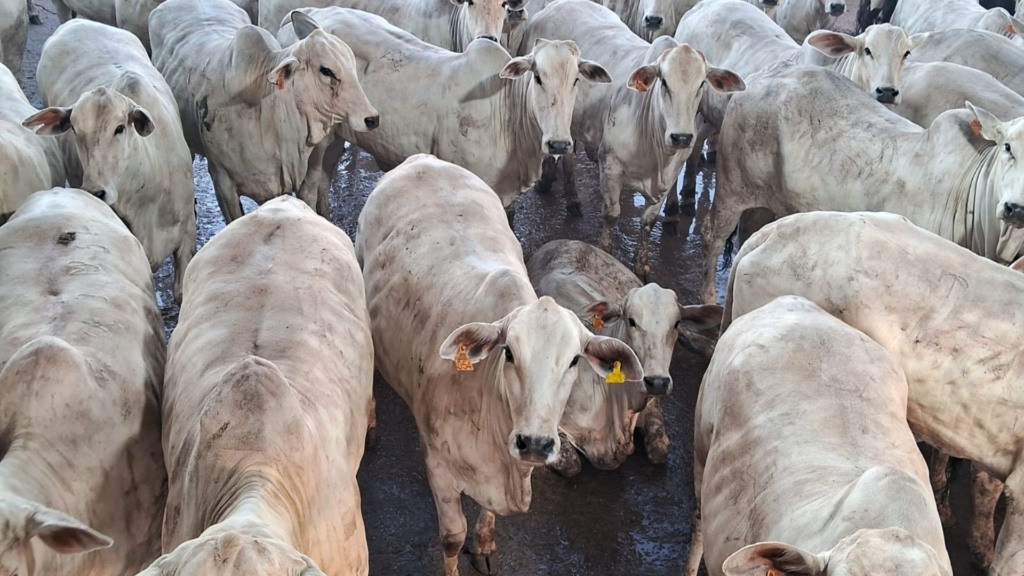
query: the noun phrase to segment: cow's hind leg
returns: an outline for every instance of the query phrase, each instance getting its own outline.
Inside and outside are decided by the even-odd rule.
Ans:
[[[444,576],[459,576],[458,566],[459,555],[464,546],[467,532],[467,522],[462,508],[460,491],[456,482],[441,462],[428,456],[426,462],[428,481],[432,491],[438,516],[440,533],[443,549]]]
[[[493,575],[498,573],[498,557],[495,539],[496,534],[495,523],[495,514],[485,509],[481,509],[474,530],[474,539],[471,551],[471,563],[474,569],[482,574]]]
[[[995,551],[995,531],[994,518],[996,506],[1003,489],[1003,484],[982,470],[972,463],[974,472],[972,489],[973,497],[972,529],[969,544],[975,562],[981,567],[987,570],[992,564]],[[993,575],[1002,573],[993,571]]]
[[[639,425],[644,435],[646,453],[649,461],[655,464],[662,464],[666,462],[670,448],[670,443],[664,423],[664,417],[660,397],[655,397],[650,400],[645,408],[640,414]]]
[[[930,460],[930,480],[942,525],[947,528],[951,527],[955,520],[950,506],[949,497],[949,454],[934,448]]]

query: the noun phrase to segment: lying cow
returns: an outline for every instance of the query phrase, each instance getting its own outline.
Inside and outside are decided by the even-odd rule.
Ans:
[[[966,29],[985,30],[999,34],[1018,41],[1024,32],[1024,23],[1011,15],[1005,10],[1001,8],[986,9],[973,0],[899,0],[891,17],[891,23],[904,28],[912,33],[954,29]]]
[[[467,525],[460,498],[465,493],[481,506],[471,550],[473,566],[484,573],[496,573],[495,516],[526,512],[531,502],[531,474],[535,467],[554,463],[561,449],[557,428],[579,370],[592,370],[611,381],[639,381],[644,373],[633,351],[619,340],[592,335],[574,314],[548,297],[538,298],[530,284],[519,243],[509,227],[500,201],[484,182],[466,170],[425,155],[415,155],[382,178],[359,216],[356,249],[363,267],[378,370],[408,405],[416,421],[426,462],[426,472],[438,512],[446,576],[457,576],[459,555],[466,537]]]
[[[171,338],[163,402],[164,447],[169,474],[169,492],[163,532],[164,555],[140,576],[179,574],[283,574],[307,576],[368,575],[368,553],[356,474],[362,455],[372,392],[373,352],[363,288],[351,242],[346,235],[293,197],[273,200],[216,235],[197,256],[189,270],[179,323]]]
[[[908,384],[902,370],[885,349],[804,298],[789,296],[771,300],[736,321],[722,336],[702,382],[695,412],[694,482],[701,513],[685,575],[696,576],[702,551],[710,576],[786,575],[901,576],[953,576],[925,464],[907,422]]]
[[[1017,384],[1021,379],[1019,328],[1024,322],[1019,304],[1024,295],[1024,276],[957,247],[893,214],[812,213],[791,216],[761,229],[739,252],[730,281],[724,323],[740,317],[780,294],[797,294],[808,298],[884,346],[904,368],[910,387],[908,419],[917,436],[953,456],[970,459],[1006,484],[1007,512],[996,546],[990,576],[1012,576],[1024,573],[1024,501],[1024,468],[1018,458],[1024,448],[1024,433],[1018,424],[1024,393]]]
[[[21,125],[22,119],[38,112],[28,101],[13,74],[0,63],[0,172],[4,179],[0,188],[0,225],[33,193],[65,184],[66,178],[60,151],[55,140],[39,137]]]
[[[227,0],[168,0],[151,13],[153,62],[167,80],[177,100],[186,140],[193,153],[206,155],[220,210],[228,223],[243,215],[240,196],[245,195],[259,203],[294,191],[311,206],[318,206],[317,192],[324,177],[320,160],[310,155],[338,122],[347,121],[354,131],[366,131],[378,127],[380,117],[367,100],[357,79],[352,52],[341,40],[323,31],[300,12],[296,17],[304,23],[302,30],[309,33],[292,45],[283,49],[266,31],[251,25],[244,11]]]
[[[276,34],[285,16],[293,10],[306,7],[325,8],[333,6],[360,10],[381,16],[394,26],[404,30],[427,43],[451,51],[460,52],[466,49],[474,39],[483,37],[498,41],[506,21],[507,10],[522,10],[526,0],[289,0],[261,0],[259,7],[259,25]],[[518,18],[525,18],[526,14],[520,14]]]
[[[196,221],[192,158],[182,132],[181,123],[173,93],[137,39],[128,32],[85,20],[76,20],[60,26],[43,46],[37,73],[41,98],[49,107],[24,119],[24,125],[46,136],[66,135],[59,139],[70,184],[89,191],[112,206],[142,243],[153,271],[169,256],[173,254],[175,267],[174,298],[180,304],[182,279],[196,248]]]
[[[23,58],[27,42],[27,36],[28,14],[24,0],[0,0],[0,64],[6,67],[14,74],[16,78],[20,78]]]
[[[1024,150],[1024,121],[1001,122],[983,109],[972,107],[942,113],[926,130],[888,111],[841,76],[819,68],[781,65],[762,74],[747,92],[733,98],[721,132],[722,148],[735,152],[721,157],[718,168],[718,189],[712,209],[700,232],[705,250],[704,302],[714,302],[716,262],[745,209],[766,207],[778,217],[811,210],[888,211],[903,214],[917,224],[989,258],[1011,262],[1024,244],[1024,198],[1017,182],[1023,169],[1014,160],[1014,150]]]
[[[332,8],[320,10],[307,8],[292,14],[307,14],[352,47],[363,88],[385,116],[396,120],[371,133],[359,133],[340,125],[334,132],[338,140],[326,153],[325,172],[333,174],[346,139],[372,154],[381,170],[390,170],[414,154],[429,152],[446,161],[462,166],[482,178],[499,196],[507,211],[513,212],[515,200],[539,178],[545,154],[564,155],[571,148],[570,121],[577,91],[582,83],[611,81],[605,69],[580,57],[580,51],[573,42],[540,40],[529,54],[512,60],[506,51],[490,40],[475,40],[464,53],[455,53],[433,47],[398,29],[377,16],[356,10]],[[289,24],[278,33],[283,44],[293,41],[302,28]],[[416,94],[418,105],[412,110],[408,102],[394,95],[404,93]]]
[[[639,427],[643,431],[647,456],[653,463],[665,463],[670,446],[659,397],[671,392],[673,384],[669,369],[677,338],[689,345],[690,340],[705,342],[704,336],[696,332],[718,328],[722,309],[717,306],[680,306],[674,291],[652,284],[643,285],[628,269],[607,253],[586,243],[570,240],[556,240],[546,244],[534,253],[526,266],[538,296],[550,296],[560,305],[575,312],[594,333],[622,340],[636,352],[644,371],[643,386],[604,386],[595,372],[587,370],[579,372],[559,427],[567,440],[555,469],[567,476],[579,471],[578,449],[597,469],[608,470],[619,467],[633,451],[634,428]]]
[[[642,192],[648,203],[642,215],[636,270],[641,279],[648,275],[650,234],[669,189],[673,189],[680,171],[694,144],[696,109],[707,85],[719,92],[732,92],[744,89],[743,80],[734,72],[712,66],[700,52],[669,37],[660,37],[650,44],[632,34],[614,13],[588,0],[558,0],[530,18],[525,27],[524,45],[532,45],[541,37],[574,40],[583,53],[603,64],[616,82],[607,86],[585,86],[580,90],[573,113],[572,136],[582,143],[588,155],[600,163],[600,184],[605,222],[600,245],[607,251],[611,249],[611,232],[620,214],[620,198],[624,189]],[[580,201],[574,207],[578,213]]]
[[[165,357],[163,330],[146,255],[129,230],[104,203],[83,191],[58,188],[33,194],[0,230],[0,367],[0,442],[5,447],[0,461],[0,545],[3,574],[31,576],[133,575],[159,554],[160,520],[164,503],[166,478],[160,445],[159,404]]]

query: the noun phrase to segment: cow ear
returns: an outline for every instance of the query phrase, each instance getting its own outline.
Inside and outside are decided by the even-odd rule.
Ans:
[[[837,32],[823,30],[819,30],[812,33],[806,38],[805,43],[813,47],[822,53],[826,55],[834,58],[855,52],[861,48],[863,43],[861,38]]]
[[[449,335],[441,346],[439,353],[442,358],[448,360],[455,360],[463,346],[468,353],[470,361],[474,364],[486,358],[494,348],[501,344],[504,339],[501,327],[494,323],[469,323],[458,328]]]
[[[302,40],[309,36],[313,31],[321,29],[320,25],[309,15],[299,10],[294,10],[290,13],[290,17],[296,37],[300,40]]]
[[[499,73],[499,77],[507,79],[516,79],[521,77],[533,69],[534,61],[532,56],[515,57],[507,63]]]
[[[744,81],[739,75],[732,71],[727,69],[708,66],[706,77],[708,82],[717,92],[726,93],[744,91],[746,87]]]
[[[299,576],[326,576],[326,574],[316,566],[310,558],[304,556],[303,558],[306,563],[306,567],[299,574]]]
[[[723,316],[723,307],[718,305],[687,305],[679,307],[680,319],[677,324],[677,329],[689,329],[703,331],[717,329],[721,324]]]
[[[143,137],[150,135],[154,131],[155,126],[147,110],[141,107],[135,107],[132,111],[130,117],[133,125],[138,134]]]
[[[55,136],[64,133],[72,128],[71,119],[72,108],[50,107],[28,117],[21,123],[24,127],[35,130],[35,134],[47,136]]]
[[[290,80],[298,66],[299,62],[295,57],[289,56],[271,71],[268,76],[268,82],[276,85],[279,90],[283,90],[285,86],[286,82]]]
[[[604,326],[596,326],[596,320],[600,317],[600,324],[609,324],[620,320],[622,312],[622,307],[618,304],[602,300],[589,304],[582,309],[579,314],[581,321],[599,331]]]
[[[981,136],[987,140],[998,143],[1002,141],[1004,137],[1004,130],[1003,123],[994,116],[982,108],[974,106],[971,102],[966,101],[965,105],[975,117],[970,124],[972,131],[976,134]]]
[[[27,534],[37,537],[50,548],[59,554],[70,554],[83,553],[98,549],[110,547],[113,543],[112,539],[92,529],[66,514],[47,508],[39,508],[28,518],[27,527]]]
[[[929,38],[930,33],[919,33],[910,35],[908,39],[910,43],[910,49],[911,51],[915,49],[920,46],[923,42]]]
[[[827,555],[815,555],[797,547],[775,542],[767,542],[747,546],[729,556],[723,564],[722,569],[726,576],[748,576],[754,574],[766,574],[772,576],[824,576]]]
[[[593,368],[602,378],[607,377],[613,370],[617,362],[625,376],[625,380],[637,382],[642,380],[644,375],[643,369],[633,350],[619,339],[594,335],[589,338],[584,348],[583,352]]]
[[[603,67],[596,63],[588,60],[580,60],[578,68],[580,73],[583,78],[591,82],[598,83],[611,83],[612,80],[610,74]]]
[[[1007,32],[1020,36],[1024,36],[1024,22],[1017,18],[1011,15],[1009,18],[1009,24]]]
[[[655,64],[641,66],[634,70],[627,81],[627,87],[641,93],[646,92],[652,87],[654,83],[660,75],[660,68]]]

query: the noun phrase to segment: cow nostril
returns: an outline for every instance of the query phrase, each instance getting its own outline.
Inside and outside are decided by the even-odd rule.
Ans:
[[[497,38],[491,35],[482,35],[477,38],[480,38],[487,39],[495,42],[499,42]]]
[[[674,133],[670,135],[670,138],[673,146],[679,147],[683,147],[688,146],[692,143],[693,139],[693,134],[678,133]]]
[[[515,438],[515,443],[516,449],[520,452],[524,452],[529,448],[529,443],[526,437],[518,433]]]
[[[1015,204],[1008,203],[1004,205],[1004,217],[1010,217],[1018,215],[1023,211],[1022,206]]]
[[[379,115],[367,117],[364,120],[365,125],[371,130],[377,128],[379,125]]]
[[[660,395],[667,394],[671,387],[672,381],[671,377],[659,376],[653,377],[645,377],[644,380],[645,387],[648,393],[652,395]]]
[[[884,103],[894,103],[896,98],[899,94],[898,90],[892,87],[879,87],[875,89],[875,96],[877,101]]]
[[[555,440],[552,438],[548,438],[543,440],[540,444],[540,448],[543,454],[548,454],[553,453],[555,444]]]

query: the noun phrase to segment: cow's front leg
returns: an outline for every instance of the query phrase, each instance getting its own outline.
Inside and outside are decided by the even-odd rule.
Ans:
[[[649,461],[655,464],[663,464],[667,459],[670,447],[670,443],[664,423],[664,417],[660,397],[653,397],[640,414],[639,423],[644,435],[646,453]]]
[[[297,192],[297,196],[322,217],[329,218],[329,199],[326,195],[320,196],[320,185],[324,178],[324,169],[323,165],[326,151],[333,136],[330,135],[313,148],[307,162],[306,173]]]
[[[995,549],[995,528],[994,519],[995,509],[1003,489],[1003,484],[973,463],[973,481],[972,488],[973,504],[972,527],[969,544],[974,560],[980,567],[987,569],[992,566]],[[995,576],[1000,572],[992,571],[990,575]]]
[[[955,520],[949,502],[949,454],[933,448],[930,460],[930,480],[942,525],[946,528],[952,527]]]
[[[600,243],[600,247],[608,253],[612,253],[612,232],[621,212],[620,199],[622,188],[622,171],[616,160],[609,155],[605,155],[604,159],[601,164],[600,186],[603,203],[603,211],[604,223]]]
[[[226,224],[229,224],[244,215],[244,210],[242,206],[240,196],[233,181],[208,158],[208,168],[214,187],[215,194],[220,208]]]
[[[641,217],[640,236],[635,269],[635,273],[641,281],[647,282],[650,275],[650,239],[653,227],[664,204],[666,195],[663,194],[658,201],[654,202],[644,210]]]
[[[493,575],[498,573],[498,557],[495,539],[496,533],[495,523],[496,519],[495,514],[485,509],[481,509],[474,530],[474,539],[471,551],[471,563],[474,569],[482,574]]]
[[[1003,493],[1006,497],[1006,513],[995,548],[995,555],[989,576],[1008,576],[1016,574],[1024,574],[1024,467],[1017,467],[1006,480]]]
[[[461,497],[457,484],[454,479],[441,462],[428,456],[426,460],[428,481],[432,491],[438,516],[440,533],[443,549],[444,576],[459,576],[458,566],[459,555],[465,543],[467,528],[467,522],[462,508]]]
[[[553,184],[558,178],[557,168],[558,158],[548,155],[543,158],[541,176],[534,184],[534,191],[538,194],[543,195],[547,195],[551,193]]]

